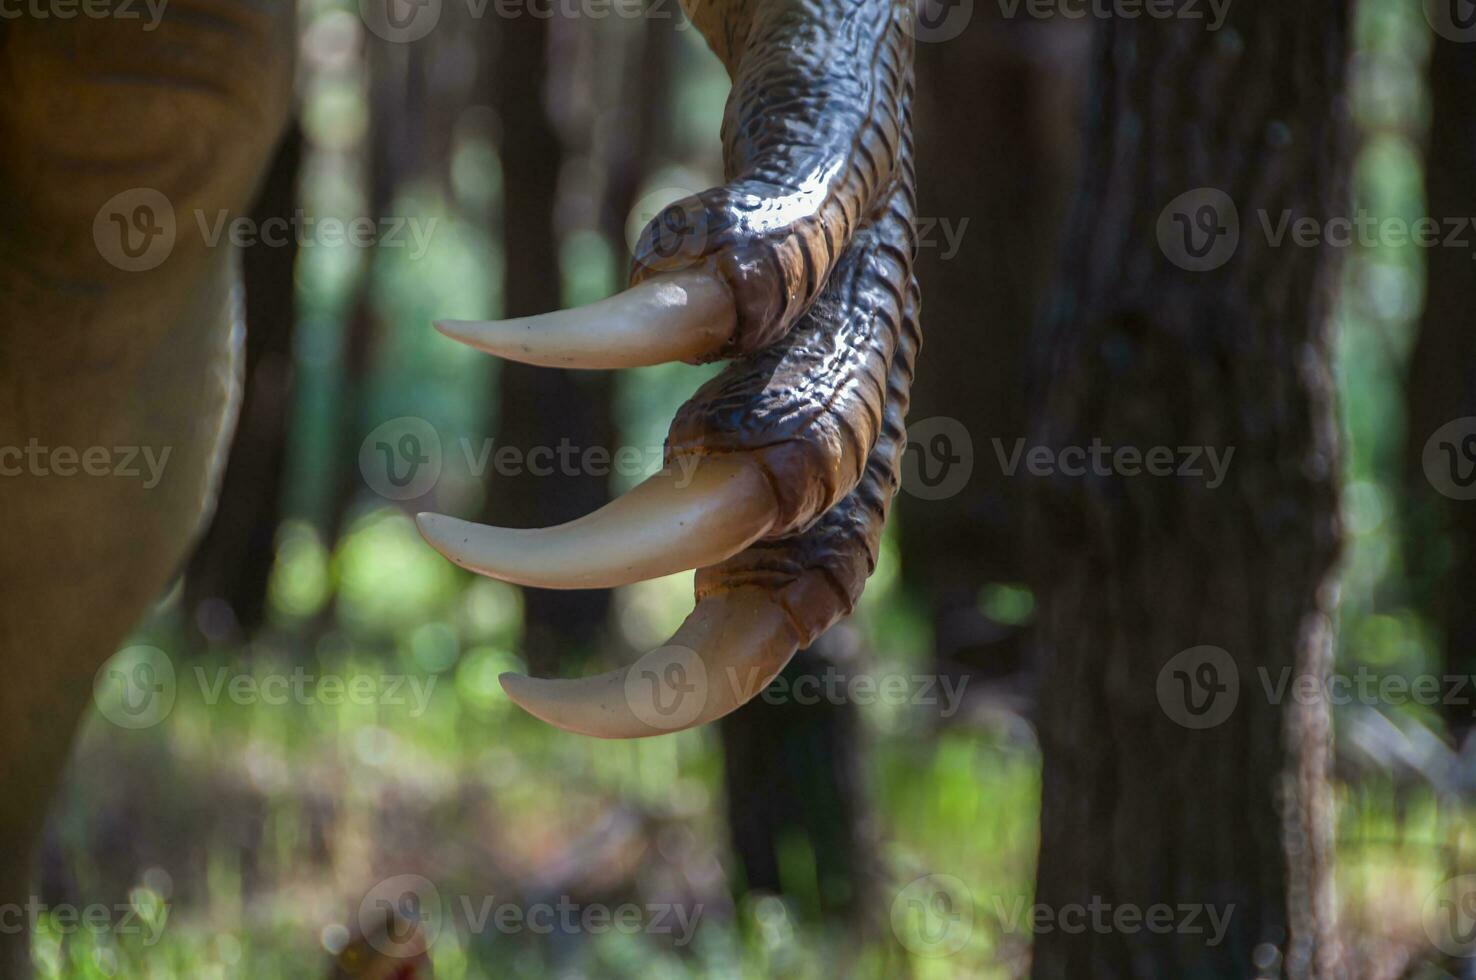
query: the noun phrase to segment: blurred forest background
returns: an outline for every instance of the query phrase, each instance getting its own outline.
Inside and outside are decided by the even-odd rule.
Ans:
[[[425,508],[524,527],[581,515],[657,468],[667,420],[710,370],[680,366],[582,375],[499,363],[436,335],[431,319],[523,315],[591,301],[622,287],[635,234],[668,202],[721,181],[718,132],[728,79],[671,2],[639,16],[473,17],[467,4],[445,3],[440,28],[412,45],[382,41],[344,0],[301,3],[300,115],[263,188],[256,214],[403,219],[399,244],[248,248],[249,388],[216,519],[187,572],[133,641],[166,651],[180,680],[173,708],[159,723],[129,731],[93,713],[49,828],[41,893],[49,902],[128,901],[163,926],[157,943],[42,924],[34,955],[42,977],[309,977],[344,942],[365,889],[397,873],[425,875],[445,897],[494,895],[507,902],[672,903],[702,910],[696,935],[442,930],[433,949],[437,977],[1018,977],[1029,967],[1029,927],[1006,913],[1032,898],[1041,782],[1034,713],[1043,686],[1028,651],[1033,611],[1021,517],[1026,480],[1003,475],[990,440],[1023,438],[1030,337],[1052,280],[1079,159],[1090,20],[1007,18],[982,3],[959,38],[918,47],[917,125],[925,337],[910,420],[969,434],[971,470],[957,493],[905,485],[876,573],[856,614],[795,660],[787,677],[939,677],[963,699],[950,711],[942,686],[905,704],[756,702],[715,728],[621,744],[560,734],[510,706],[495,680],[501,670],[575,674],[626,662],[663,641],[691,606],[690,574],[597,594],[524,591],[464,573],[421,544],[410,515]],[[1337,652],[1340,671],[1476,673],[1473,515],[1430,491],[1419,462],[1429,432],[1470,411],[1470,254],[1382,244],[1347,254],[1336,314],[1346,545]],[[1468,850],[1472,783],[1453,750],[1472,719],[1423,706],[1337,709],[1338,897],[1350,944],[1372,973],[1395,976],[1425,947],[1421,904]],[[1355,117],[1354,201],[1377,217],[1439,214],[1437,196],[1469,201],[1476,160],[1430,123],[1443,95],[1468,128],[1476,71],[1453,58],[1408,0],[1363,0],[1349,85]],[[208,703],[194,677],[289,675],[300,666],[311,675],[398,676],[434,686],[425,704],[264,704]],[[961,948],[941,958],[893,915],[902,887],[929,873],[966,881],[974,904]],[[635,447],[642,472],[506,476],[477,463],[487,439],[493,447]],[[361,458],[410,431],[439,443],[437,479],[410,499],[367,477]],[[1428,292],[1426,262],[1449,262],[1455,296]]]

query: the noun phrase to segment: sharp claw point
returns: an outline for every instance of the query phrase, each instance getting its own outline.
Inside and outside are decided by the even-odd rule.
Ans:
[[[668,733],[702,725],[726,715],[757,695],[788,661],[801,642],[782,608],[760,589],[741,588],[701,600],[668,644],[651,652],[629,667],[592,677],[552,680],[507,673],[498,678],[510,699],[532,715],[563,730],[601,738],[635,738]]]
[[[699,359],[718,352],[736,327],[736,307],[727,286],[714,274],[701,269],[657,275],[621,293],[583,307],[513,319],[476,321],[460,320],[436,320],[433,326],[445,336],[506,359],[542,366],[568,368],[613,369]]]
[[[454,563],[484,575],[525,586],[567,589],[614,587],[720,562],[765,535],[777,517],[777,504],[764,474],[751,458],[737,455],[701,460],[692,473],[678,467],[666,468],[627,494],[583,518],[550,528],[513,529],[477,524],[438,514],[420,514],[416,521],[425,540]]]

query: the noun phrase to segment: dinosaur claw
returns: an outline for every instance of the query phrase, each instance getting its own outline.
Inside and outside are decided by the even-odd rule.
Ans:
[[[768,532],[778,517],[778,506],[765,474],[753,459],[742,454],[713,457],[679,457],[630,492],[586,516],[564,524],[542,529],[512,529],[481,525],[440,514],[422,513],[416,520],[425,540],[450,560],[477,573],[519,585],[561,589],[604,588],[618,586],[717,563],[738,552]]]
[[[510,360],[546,367],[612,369],[654,365],[674,361],[699,361],[715,355],[730,339],[736,326],[735,303],[726,285],[713,273],[694,269],[655,276],[611,297],[578,308],[507,320],[468,321],[450,320],[437,321],[434,326],[445,335],[479,349]]]
[[[508,673],[498,678],[510,699],[535,717],[569,732],[603,738],[633,738],[669,733],[706,724],[735,710],[762,691],[798,648],[801,640],[784,610],[759,588],[739,587],[702,598],[666,646],[653,650],[625,668],[590,677],[575,679],[543,679]]]

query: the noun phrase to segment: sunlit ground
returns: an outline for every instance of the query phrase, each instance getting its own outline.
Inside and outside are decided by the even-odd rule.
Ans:
[[[862,706],[868,733],[869,793],[878,818],[882,909],[869,944],[816,932],[805,904],[816,889],[809,855],[786,854],[787,905],[773,898],[733,903],[721,813],[720,756],[712,730],[631,742],[601,742],[556,732],[509,705],[495,678],[516,668],[520,618],[516,589],[461,574],[422,546],[407,518],[384,509],[362,519],[331,560],[302,528],[289,528],[272,590],[281,639],[194,658],[173,653],[174,698],[167,716],[143,728],[122,727],[106,689],[82,736],[74,766],[88,777],[69,782],[47,851],[48,903],[133,906],[133,929],[88,930],[43,916],[34,956],[42,977],[212,978],[317,976],[352,926],[365,891],[393,875],[419,874],[435,884],[443,910],[433,950],[437,977],[771,977],[896,976],[941,977],[1014,977],[1028,966],[1028,931],[1018,911],[1030,901],[1038,808],[1038,753],[1024,721],[974,703],[939,728],[937,707]],[[1422,903],[1449,869],[1465,825],[1419,790],[1404,795],[1377,781],[1372,788],[1340,789],[1341,891],[1347,932],[1366,958],[1397,960],[1422,944]],[[886,906],[906,883],[928,872],[957,876],[971,892],[966,942],[948,957],[908,948],[907,909]],[[580,905],[678,906],[690,926],[645,915],[638,931],[500,929],[484,912],[489,906],[555,903],[562,897]],[[856,620],[873,649],[898,652],[872,661],[876,673],[903,669],[922,652],[892,640],[919,633],[886,567]],[[622,592],[618,617],[626,634],[657,635],[682,614],[690,583],[681,577]],[[176,652],[167,607],[137,641]],[[337,623],[310,641],[332,584],[338,592]],[[318,682],[281,688],[299,665]]]
[[[838,962],[856,975],[888,975],[900,947],[888,921],[879,922],[876,952],[801,927],[807,911],[771,899],[734,906],[725,866],[718,751],[712,730],[630,742],[600,742],[556,732],[509,705],[496,674],[515,668],[520,615],[516,590],[463,574],[426,549],[405,517],[383,510],[359,522],[331,562],[302,529],[290,529],[272,591],[285,639],[194,659],[174,654],[174,704],[162,721],[134,730],[113,723],[119,704],[90,717],[75,762],[89,778],[69,784],[48,856],[69,893],[51,901],[133,903],[148,914],[132,932],[43,929],[34,955],[44,977],[291,977],[311,974],[326,963],[371,885],[394,874],[415,873],[435,882],[447,914],[433,949],[438,977],[567,976],[834,976]],[[921,875],[945,869],[971,885],[978,908],[965,947],[947,958],[917,958],[917,976],[1013,976],[1029,937],[993,921],[1030,895],[1039,768],[1027,725],[996,713],[958,720],[933,738],[938,708],[864,706],[870,739],[870,787],[882,828],[880,862],[895,889]],[[635,935],[508,933],[464,913],[488,900],[529,905],[566,895],[582,903],[677,904],[695,918],[695,933],[657,922]],[[618,617],[626,634],[655,635],[680,616],[691,592],[689,575],[622,592]],[[858,624],[881,650],[889,634],[914,633],[883,569]],[[798,852],[786,857],[785,878],[797,896],[815,893],[811,859]],[[303,649],[331,580],[338,592],[338,624]],[[138,641],[174,651],[167,612]],[[376,692],[388,703],[351,704],[354,679]],[[321,686],[328,675],[344,678],[343,704],[324,704],[336,689]],[[299,663],[319,684],[282,688]],[[901,670],[919,650],[905,650],[876,671]]]

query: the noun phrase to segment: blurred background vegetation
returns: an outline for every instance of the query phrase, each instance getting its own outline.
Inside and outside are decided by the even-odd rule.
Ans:
[[[1055,267],[1052,256],[1075,170],[1089,28],[1079,22],[1007,20],[980,4],[964,38],[920,49],[917,121],[923,213],[964,232],[954,256],[937,229],[921,253],[925,335],[914,418],[957,417],[973,436],[974,478],[962,494],[940,502],[905,493],[863,603],[795,669],[967,678],[963,708],[945,718],[938,704],[849,705],[806,712],[756,704],[752,721],[623,744],[563,735],[511,707],[495,680],[502,670],[575,674],[628,661],[665,640],[691,606],[691,574],[597,594],[536,595],[464,573],[421,544],[409,515],[420,508],[541,525],[585,512],[639,476],[508,478],[478,472],[462,447],[558,445],[638,446],[654,471],[667,420],[709,371],[680,365],[581,377],[507,367],[434,334],[430,320],[530,313],[596,299],[622,286],[633,236],[666,202],[721,181],[718,132],[728,80],[670,3],[661,17],[472,18],[466,5],[446,3],[440,28],[418,44],[387,44],[366,31],[352,2],[305,0],[301,12],[300,119],[264,189],[259,213],[405,218],[431,228],[427,247],[253,249],[248,255],[250,391],[217,522],[187,574],[133,640],[167,650],[181,679],[174,709],[156,726],[126,731],[93,714],[47,836],[43,892],[52,901],[129,901],[162,926],[158,943],[43,924],[34,955],[42,977],[290,977],[315,975],[345,940],[364,890],[390,874],[424,874],[446,895],[496,895],[499,901],[674,902],[703,910],[690,945],[673,936],[442,932],[433,950],[437,977],[1014,977],[1028,965],[1029,930],[1003,913],[1032,894],[1039,782],[1027,637],[1033,609],[1014,529],[1020,491],[997,472],[989,439],[1023,436],[1025,339]],[[1469,544],[1451,518],[1414,502],[1408,373],[1425,299],[1425,251],[1382,244],[1348,254],[1338,310],[1346,547],[1339,639],[1340,668],[1410,676],[1443,670],[1450,612],[1439,593]],[[1422,942],[1420,904],[1468,845],[1469,794],[1446,746],[1463,724],[1424,707],[1352,708],[1338,714],[1339,894],[1346,926],[1369,963],[1398,963]],[[1425,215],[1431,36],[1416,3],[1361,2],[1352,83],[1357,126],[1355,202],[1377,216]],[[300,667],[314,675],[403,675],[433,687],[426,705],[208,704],[193,677],[288,675]],[[896,889],[929,872],[967,881],[976,903],[965,948],[941,960],[909,951],[890,921]],[[403,502],[376,495],[357,465],[367,434],[400,417],[424,418],[442,441],[442,473],[428,494]],[[757,725],[775,739],[755,760],[734,748]]]

